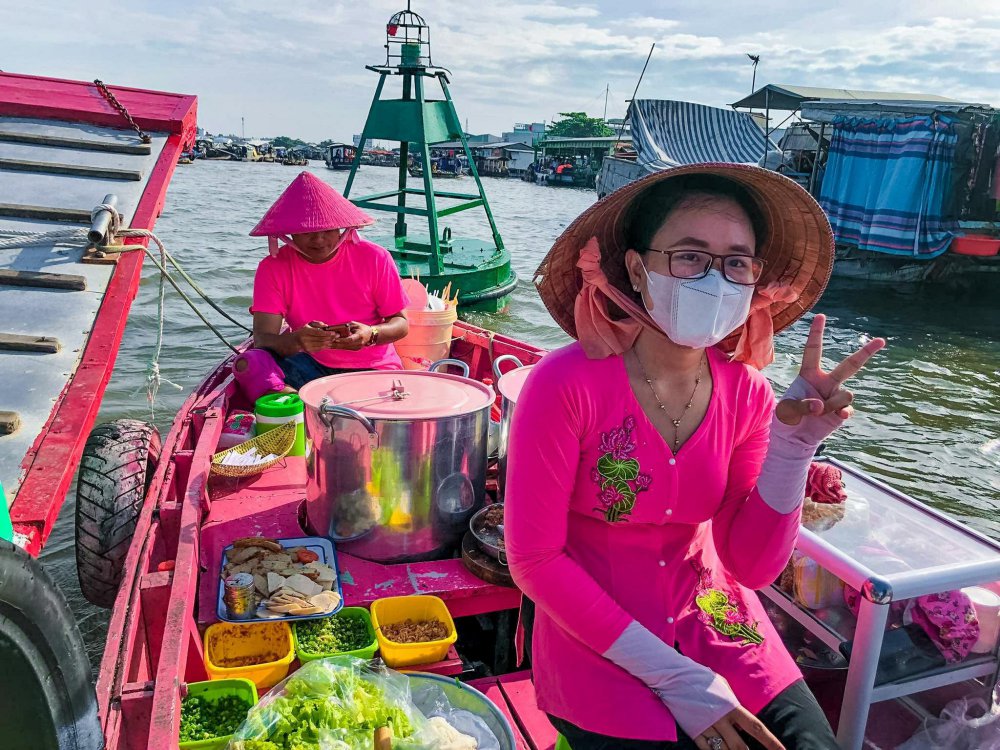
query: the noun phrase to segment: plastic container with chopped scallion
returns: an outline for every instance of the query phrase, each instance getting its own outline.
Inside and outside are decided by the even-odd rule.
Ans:
[[[302,663],[327,656],[347,654],[370,660],[377,649],[377,642],[373,626],[368,611],[363,608],[346,607],[330,617],[293,623],[293,637],[296,653]]]
[[[249,710],[256,704],[257,695],[254,683],[243,679],[228,679],[188,684],[188,694],[182,699],[179,746],[187,750],[206,750],[226,747],[231,736],[246,718]]]

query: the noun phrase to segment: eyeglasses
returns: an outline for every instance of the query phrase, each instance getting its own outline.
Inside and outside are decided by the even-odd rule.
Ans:
[[[698,250],[661,250],[649,248],[645,251],[667,255],[669,259],[668,267],[670,275],[684,279],[699,279],[707,276],[715,260],[720,258],[722,272],[725,278],[733,283],[741,285],[755,285],[761,277],[765,266],[763,259],[743,254],[729,254],[721,255]]]

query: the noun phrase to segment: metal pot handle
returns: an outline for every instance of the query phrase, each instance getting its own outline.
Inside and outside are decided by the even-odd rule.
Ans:
[[[505,567],[509,567],[508,566],[507,554],[505,550],[499,550],[497,559],[500,564]]]
[[[319,415],[321,420],[331,431],[333,427],[333,417],[337,416],[352,419],[360,423],[369,434],[369,441],[373,450],[377,449],[380,443],[377,431],[373,423],[366,417],[355,410],[343,405],[330,404],[328,399],[324,398],[321,402],[319,408]]]
[[[436,372],[438,367],[451,366],[459,367],[462,372],[462,377],[468,378],[470,373],[470,369],[467,363],[457,359],[441,359],[431,364],[428,369],[429,372]]]
[[[514,355],[508,354],[496,358],[493,363],[493,371],[497,381],[502,375],[500,370],[500,366],[503,362],[510,361],[516,363],[515,369],[523,366],[522,362]]]

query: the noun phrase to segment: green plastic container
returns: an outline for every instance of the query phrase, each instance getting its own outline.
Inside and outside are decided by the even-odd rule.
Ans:
[[[264,395],[255,402],[256,434],[259,435],[289,422],[296,423],[296,438],[292,448],[288,455],[293,456],[306,456],[306,441],[304,421],[304,405],[297,393],[278,393]]]
[[[377,639],[370,615],[367,609],[360,607],[345,607],[330,617],[336,618],[340,617],[363,620],[369,635],[370,644],[363,648],[351,651],[323,653],[313,653],[304,651],[300,645],[296,630],[305,623],[292,622],[292,633],[295,652],[300,662],[304,663],[326,657],[347,655],[369,660],[373,658],[378,648]]]
[[[255,684],[250,680],[238,678],[214,680],[190,683],[187,686],[187,696],[200,696],[210,701],[219,698],[232,695],[244,698],[247,703],[248,712],[258,702],[258,694]],[[223,750],[228,745],[232,734],[219,737],[201,740],[180,742],[178,746],[184,750]]]

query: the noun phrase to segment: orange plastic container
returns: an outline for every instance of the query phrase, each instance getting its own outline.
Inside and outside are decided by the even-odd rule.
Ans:
[[[210,679],[244,678],[253,682],[261,692],[268,690],[287,676],[289,667],[295,656],[291,630],[286,622],[269,622],[249,624],[220,622],[210,626],[204,633],[204,663]],[[229,660],[238,660],[250,662],[240,666],[226,667],[221,664]]]
[[[453,325],[457,319],[457,309],[453,307],[441,311],[407,310],[409,331],[406,337],[395,342],[394,346],[405,370],[427,370],[432,362],[449,357],[453,332]]]
[[[377,600],[371,604],[371,615],[383,661],[390,667],[398,668],[437,663],[445,659],[451,646],[457,641],[457,632],[452,618],[443,600],[435,596],[423,595],[413,595],[402,597],[390,597]],[[446,638],[435,641],[403,644],[391,641],[382,634],[382,627],[402,622],[407,620],[421,621],[437,620],[445,624],[448,631]]]
[[[954,237],[950,247],[951,252],[964,255],[982,257],[990,257],[1000,254],[1000,238],[984,235],[966,235]]]

